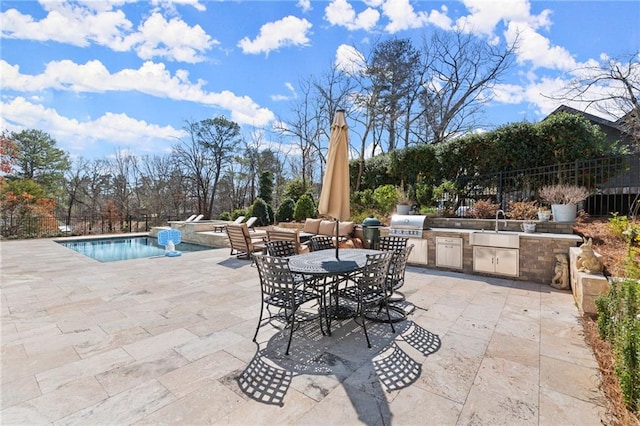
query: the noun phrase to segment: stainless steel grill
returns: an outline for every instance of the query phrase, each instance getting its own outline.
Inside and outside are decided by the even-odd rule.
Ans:
[[[427,216],[419,215],[393,215],[390,222],[389,235],[396,236],[402,236],[422,238],[423,229],[428,229],[427,224]]]

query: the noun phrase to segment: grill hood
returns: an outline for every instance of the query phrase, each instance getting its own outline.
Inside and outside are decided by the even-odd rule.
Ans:
[[[392,215],[390,222],[390,228],[395,229],[406,229],[421,230],[428,229],[427,222],[427,216],[421,215]]]

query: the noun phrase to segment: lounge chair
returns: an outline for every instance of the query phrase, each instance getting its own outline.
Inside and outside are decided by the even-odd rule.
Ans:
[[[197,216],[191,221],[194,222],[199,222],[204,216],[205,215],[201,214]]]
[[[238,258],[242,257],[249,258],[253,252],[265,252],[265,246],[262,244],[265,242],[263,237],[252,237],[245,222],[241,224],[228,224],[226,227],[226,231],[228,236],[231,249],[231,255],[235,254]]]
[[[214,232],[224,232],[226,228],[227,224],[223,224],[221,225],[215,225],[214,228]],[[245,218],[245,216],[239,216],[231,223],[237,225],[243,222]]]
[[[194,214],[190,216],[183,222],[191,222],[198,216]]]
[[[255,224],[257,220],[257,217],[251,217],[245,222],[249,230],[254,231],[255,231]]]

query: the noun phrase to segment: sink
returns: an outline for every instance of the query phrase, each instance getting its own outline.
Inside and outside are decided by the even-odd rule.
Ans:
[[[519,248],[519,233],[506,231],[493,232],[489,231],[478,231],[470,233],[470,244],[473,245],[509,248]]]

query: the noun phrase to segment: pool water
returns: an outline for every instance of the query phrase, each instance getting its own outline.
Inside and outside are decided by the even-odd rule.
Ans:
[[[58,243],[79,253],[101,262],[111,262],[125,260],[156,257],[165,255],[165,247],[159,245],[156,238],[143,236],[141,237],[123,237],[103,239],[80,240],[68,241],[59,241]],[[183,242],[175,246],[175,250],[183,253],[214,249],[216,248]]]

